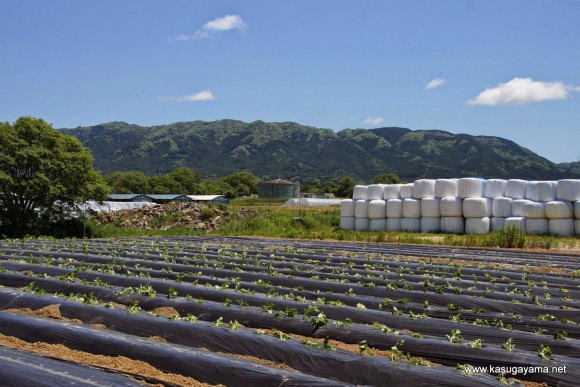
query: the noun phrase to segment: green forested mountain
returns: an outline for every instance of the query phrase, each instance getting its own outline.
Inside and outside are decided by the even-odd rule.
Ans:
[[[221,120],[212,122],[196,121],[148,127],[143,127],[122,122],[113,122],[94,126],[63,130],[81,140],[93,153],[96,168],[106,174],[119,171],[141,171],[149,175],[165,173],[182,166],[192,168],[204,178],[224,176],[240,170],[247,170],[263,178],[279,178],[308,180],[315,179],[325,180],[348,175],[363,180],[369,180],[376,174],[394,172],[404,179],[475,176],[491,178],[555,179],[579,176],[506,139],[495,137],[454,134],[438,130],[412,130],[393,127],[373,129],[345,129],[339,132],[306,126],[292,122],[270,123],[259,121],[249,123],[233,120]]]
[[[580,162],[578,161],[574,162],[564,163],[560,163],[559,166],[565,170],[573,173],[580,174]]]

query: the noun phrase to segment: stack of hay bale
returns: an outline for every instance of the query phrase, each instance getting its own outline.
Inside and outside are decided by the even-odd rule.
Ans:
[[[429,233],[437,232],[461,234],[483,234],[508,226],[522,228],[529,234],[547,234],[565,236],[580,235],[580,180],[569,179],[557,181],[528,181],[517,179],[504,180],[500,179],[461,178],[457,179],[421,179],[409,184],[376,184],[367,186],[361,185],[354,186],[353,199],[346,199],[341,201],[341,228],[345,230],[374,231],[404,231]]]

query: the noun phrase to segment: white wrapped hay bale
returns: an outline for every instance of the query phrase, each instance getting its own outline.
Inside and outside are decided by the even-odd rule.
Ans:
[[[503,197],[505,192],[505,188],[508,180],[498,179],[487,179],[485,185],[485,191],[484,196],[488,198],[492,198]]]
[[[517,179],[511,179],[507,181],[504,195],[513,199],[524,199],[526,195],[527,185],[528,185],[528,181]]]
[[[513,202],[512,198],[501,197],[493,198],[492,209],[492,213],[493,217],[497,217],[504,218],[511,217],[513,214],[512,210]]]
[[[548,202],[545,205],[545,209],[546,217],[550,219],[561,219],[572,218],[574,214],[574,208],[571,202],[564,200],[558,200],[554,201]]]
[[[574,236],[574,221],[571,217],[567,219],[549,219],[549,232],[551,235],[562,236]]]
[[[387,229],[387,220],[388,219],[385,218],[381,219],[370,219],[369,226],[369,230],[372,231],[386,231]]]
[[[368,217],[371,219],[382,219],[386,218],[386,202],[383,200],[371,200],[368,205]]]
[[[346,217],[354,217],[355,215],[355,201],[351,199],[345,199],[341,200],[341,216]]]
[[[538,181],[530,181],[527,186],[526,189],[526,199],[534,201],[538,201],[537,196],[537,189]]]
[[[491,231],[496,231],[505,226],[505,223],[507,218],[503,217],[495,217],[491,218]]]
[[[528,204],[533,203],[532,201],[525,199],[515,199],[517,200],[513,200],[512,209],[512,216],[517,217],[527,216],[526,215],[526,208]]]
[[[400,192],[402,184],[386,184],[384,188],[383,193],[383,197],[385,200],[392,199],[396,199],[400,198]]]
[[[386,212],[387,218],[402,218],[403,216],[403,200],[401,199],[389,199],[387,202],[386,208]]]
[[[403,218],[420,218],[421,216],[421,200],[417,199],[409,198],[403,200]]]
[[[537,201],[543,202],[547,202],[551,201],[556,200],[556,192],[557,182],[547,181],[539,181],[536,188],[537,192]]]
[[[485,184],[485,180],[478,178],[461,178],[458,182],[458,196],[464,199],[467,198],[479,198],[484,196]]]
[[[358,231],[368,231],[370,226],[370,222],[369,218],[355,218],[355,230]]]
[[[385,185],[383,184],[373,184],[368,186],[367,191],[367,198],[368,200],[372,200],[383,199],[383,194]]]
[[[400,232],[401,230],[401,222],[402,218],[398,217],[399,218],[388,218],[387,221],[387,231],[394,232]]]
[[[532,235],[545,235],[549,233],[549,220],[545,218],[541,219],[527,219],[526,224],[526,233]]]
[[[435,183],[434,193],[437,198],[449,197],[454,196],[458,196],[458,183],[456,179],[437,179]]]
[[[525,216],[528,218],[537,219],[546,218],[545,209],[545,203],[539,202],[533,202],[531,203],[527,203],[525,209]]]
[[[492,211],[493,199],[489,198],[477,197],[471,197],[463,199],[463,216],[466,218],[477,218],[492,217]]]
[[[505,219],[505,227],[513,227],[518,228],[524,230],[526,230],[526,218],[524,217],[510,217]]]
[[[401,199],[412,198],[413,196],[414,184],[412,183],[407,183],[409,184],[405,184],[400,187],[400,197]]]
[[[355,230],[355,217],[353,216],[342,216],[340,220],[340,228],[343,230],[348,230],[350,231]]]
[[[421,220],[420,226],[422,234],[423,233],[435,233],[440,232],[441,226],[441,218],[437,217],[422,217]]]
[[[364,185],[355,185],[354,189],[353,190],[353,199],[356,200],[366,200],[367,198],[367,193],[368,187]]]
[[[421,201],[421,217],[428,217],[437,218],[441,217],[440,206],[440,198],[422,198]]]
[[[413,193],[413,197],[417,199],[428,198],[435,196],[434,192],[435,184],[436,180],[428,179],[419,179],[414,182]]]
[[[576,219],[578,220],[575,220],[575,233],[576,235],[580,235],[580,220]]]
[[[565,200],[574,202],[580,200],[580,179],[566,179],[557,181],[557,199]]]
[[[447,196],[449,197],[444,197],[440,199],[440,213],[442,217],[463,217],[463,199],[457,196]]]
[[[441,230],[443,233],[458,234],[463,234],[465,230],[465,222],[463,217],[459,216],[455,217],[441,217]]]
[[[421,232],[421,219],[419,218],[401,218],[401,231],[412,232]]]
[[[355,217],[358,218],[368,218],[368,203],[370,203],[366,200],[361,200],[356,200],[355,205]]]
[[[481,218],[472,218],[466,219],[465,224],[465,234],[484,234],[489,233],[490,229],[490,217],[483,217]]]
[[[578,201],[574,203],[574,209],[575,217],[576,219],[580,219],[580,201]]]

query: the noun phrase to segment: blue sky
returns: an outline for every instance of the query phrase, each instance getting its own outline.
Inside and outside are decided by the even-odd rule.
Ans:
[[[414,129],[439,129],[451,132],[506,137],[555,162],[576,161],[580,151],[580,1],[359,1],[219,1],[156,1],[0,0],[0,121],[13,121],[23,115],[40,116],[58,128],[122,121],[143,125],[166,124],[180,121],[232,119],[247,121],[292,121],[333,130],[398,126]]]

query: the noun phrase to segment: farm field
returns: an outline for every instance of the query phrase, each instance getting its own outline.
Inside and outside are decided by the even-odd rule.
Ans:
[[[254,386],[289,385],[391,385],[428,386],[545,385],[574,386],[580,377],[580,256],[572,254],[439,246],[204,236],[196,237],[154,237],[78,240],[33,239],[0,241],[0,380],[37,385],[68,385],[80,382],[91,385],[211,385],[216,384]]]

